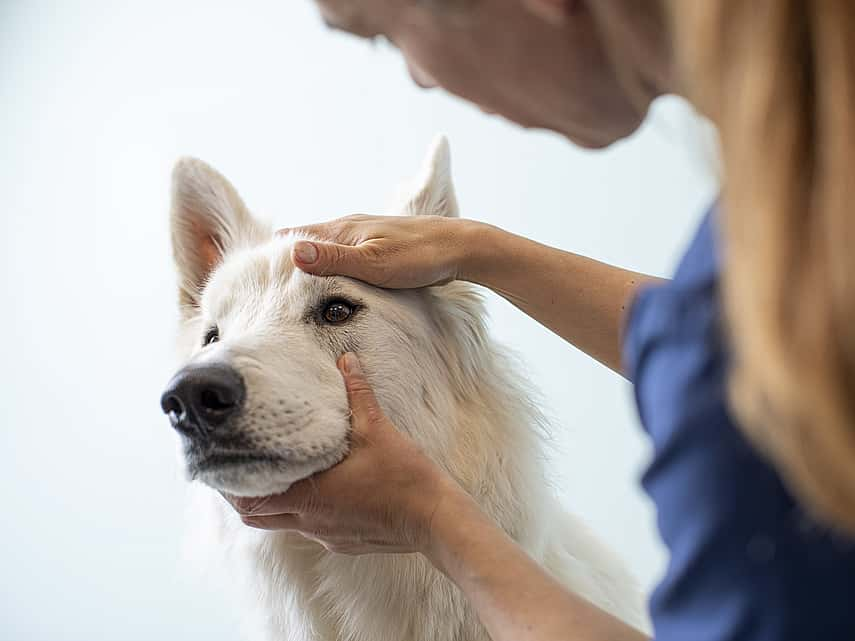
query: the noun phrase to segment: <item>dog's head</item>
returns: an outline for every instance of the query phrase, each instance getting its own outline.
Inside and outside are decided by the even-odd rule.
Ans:
[[[356,351],[383,407],[403,430],[426,410],[437,418],[449,403],[441,385],[448,365],[440,352],[447,349],[448,320],[465,308],[469,317],[479,302],[470,289],[446,285],[445,295],[429,290],[383,290],[349,278],[311,276],[294,267],[289,253],[294,236],[274,236],[269,227],[254,219],[228,180],[199,160],[185,159],[176,164],[173,176],[172,239],[179,284],[184,365],[172,379],[162,397],[162,405],[180,436],[189,476],[236,495],[259,495],[283,491],[292,483],[341,461],[348,449],[349,408],[336,360],[344,351]],[[448,148],[443,139],[431,151],[421,181],[399,212],[456,215],[456,205],[450,180]],[[419,427],[417,438],[429,451],[449,447],[449,434],[432,433],[428,423]]]

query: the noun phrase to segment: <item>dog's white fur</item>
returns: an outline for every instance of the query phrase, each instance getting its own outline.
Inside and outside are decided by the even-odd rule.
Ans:
[[[382,290],[347,278],[310,276],[293,267],[289,255],[294,236],[277,237],[251,216],[232,186],[219,174],[197,159],[179,161],[173,174],[173,245],[180,284],[182,314],[182,356],[186,362],[226,362],[241,372],[247,387],[245,406],[234,426],[259,451],[287,454],[287,465],[249,464],[195,473],[208,486],[238,495],[257,496],[286,490],[292,483],[339,461],[347,452],[348,404],[335,360],[345,349],[357,352],[381,405],[392,421],[457,480],[522,547],[569,588],[635,626],[647,627],[642,598],[634,581],[579,520],[562,509],[550,491],[543,472],[545,422],[510,355],[491,340],[485,328],[483,299],[472,285],[460,282],[412,291]],[[196,518],[191,545],[213,550],[216,565],[228,568],[255,610],[256,638],[297,641],[480,641],[488,638],[468,603],[456,587],[419,555],[374,555],[355,557],[336,554],[295,534],[248,529],[215,492],[205,488],[206,518]],[[457,215],[447,143],[442,138],[432,149],[417,187],[398,209],[399,213]],[[317,308],[330,296],[359,301],[360,308],[349,323],[333,327],[318,321]],[[211,324],[219,325],[221,341],[202,348],[202,338]]]

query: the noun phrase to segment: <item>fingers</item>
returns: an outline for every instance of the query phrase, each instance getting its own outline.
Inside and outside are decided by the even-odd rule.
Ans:
[[[293,233],[303,236],[310,236],[326,241],[347,244],[353,244],[356,239],[352,236],[353,223],[361,223],[372,220],[378,217],[361,214],[354,214],[326,222],[287,228],[282,228],[276,231],[276,236],[285,236]]]
[[[293,234],[303,237],[310,237],[325,241],[351,244],[353,239],[350,234],[351,226],[345,222],[349,219],[346,217],[331,221],[301,226],[286,228],[282,228],[276,231],[276,236],[285,236]]]
[[[292,258],[295,264],[310,273],[351,275],[350,270],[358,257],[359,251],[355,246],[304,240],[299,240],[292,246]]]
[[[312,236],[320,238],[326,238],[330,235],[325,232],[325,228],[323,224],[319,224],[278,229],[275,233],[276,236],[286,236],[293,233],[308,236]],[[327,239],[332,240],[332,237]]]
[[[317,491],[315,478],[309,477],[293,484],[286,492],[259,497],[252,498],[226,497],[241,517],[298,515],[310,511]]]
[[[291,514],[279,514],[275,515],[242,515],[241,520],[246,525],[257,529],[272,530],[285,530],[300,531],[301,527],[301,520],[299,515]]]
[[[318,275],[342,275],[370,281],[368,265],[369,259],[361,248],[357,246],[303,240],[299,240],[292,246],[292,261],[301,269],[307,272]]]
[[[349,276],[379,286],[385,286],[388,275],[384,261],[379,260],[378,247],[369,240],[373,237],[369,223],[383,217],[356,214],[330,222],[313,225],[280,229],[276,235],[297,234],[291,253],[294,264],[305,272],[321,276],[336,275]]]
[[[379,419],[382,415],[382,411],[372,389],[365,376],[358,358],[351,351],[340,356],[337,364],[343,376],[353,419],[352,426],[355,430]]]

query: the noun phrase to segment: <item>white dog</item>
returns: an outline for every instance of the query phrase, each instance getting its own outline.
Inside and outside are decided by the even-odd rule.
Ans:
[[[543,419],[509,357],[486,333],[483,300],[474,286],[461,282],[417,290],[383,290],[348,278],[311,276],[294,267],[289,254],[294,237],[275,237],[268,226],[255,221],[228,180],[197,159],[184,159],[175,166],[173,177],[172,240],[180,285],[183,366],[164,393],[162,404],[179,433],[189,476],[215,489],[246,497],[282,492],[294,482],[333,465],[348,453],[349,409],[336,358],[345,351],[356,352],[386,414],[478,501],[482,508],[530,554],[570,589],[636,627],[647,628],[642,597],[633,579],[576,518],[562,510],[544,478]],[[211,547],[254,606],[255,638],[297,641],[480,641],[489,639],[462,593],[420,555],[340,556],[294,533],[260,531],[246,527],[215,491],[205,490],[212,520],[197,521],[193,546]],[[457,215],[447,143],[442,139],[433,147],[418,185],[399,213]]]

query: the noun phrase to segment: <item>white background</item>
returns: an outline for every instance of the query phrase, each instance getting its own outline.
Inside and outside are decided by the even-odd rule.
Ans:
[[[173,437],[157,399],[174,366],[175,293],[167,236],[168,176],[175,158],[193,154],[214,164],[236,183],[253,211],[283,226],[380,209],[395,186],[418,168],[427,143],[441,130],[451,139],[459,198],[464,214],[557,246],[647,272],[668,274],[715,188],[697,124],[683,104],[673,98],[659,103],[641,133],[604,153],[581,152],[551,133],[527,132],[438,92],[423,92],[411,85],[396,51],[326,31],[309,0],[224,2],[148,0],[144,2],[1,0],[0,5],[0,251],[3,311],[0,315],[0,640],[24,641],[194,639],[235,639],[238,613],[221,594],[179,569],[183,482],[175,457]],[[654,582],[664,560],[655,532],[653,512],[637,485],[648,451],[633,409],[630,386],[494,296],[490,304],[495,335],[524,355],[531,378],[542,391],[557,433],[553,471],[567,502],[618,550],[647,586]]]

